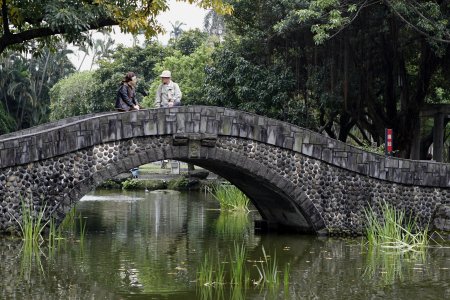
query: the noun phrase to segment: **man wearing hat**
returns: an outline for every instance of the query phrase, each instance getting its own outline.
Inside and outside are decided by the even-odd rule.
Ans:
[[[171,79],[171,72],[165,69],[160,76],[162,82],[159,86],[156,93],[155,106],[156,108],[163,107],[170,107],[177,106],[181,105],[181,100],[182,94],[180,89],[177,83],[173,82]]]

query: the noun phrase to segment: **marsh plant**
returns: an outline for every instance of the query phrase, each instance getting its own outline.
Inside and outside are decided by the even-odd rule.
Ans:
[[[219,257],[214,257],[210,252],[206,254],[203,261],[200,265],[198,270],[197,283],[198,287],[209,289],[204,293],[208,294],[211,293],[210,289],[223,288],[226,284],[235,289],[243,291],[250,287],[268,288],[270,290],[278,289],[282,283],[286,292],[288,291],[290,266],[287,263],[284,268],[284,272],[280,270],[276,255],[270,256],[262,246],[262,251],[263,257],[258,260],[249,260],[247,251],[245,245],[234,243],[234,245],[229,251],[228,256],[223,259]]]
[[[427,255],[427,250],[430,246],[430,239],[429,232],[427,227],[422,228],[417,224],[416,220],[408,216],[404,210],[400,210],[385,202],[379,205],[378,213],[371,207],[365,211],[367,225],[366,230],[366,236],[368,243],[366,267],[363,275],[374,279],[379,278],[385,284],[392,284],[396,281],[402,281],[405,272],[410,272],[414,264],[421,263],[425,263]]]
[[[30,205],[22,201],[22,221],[17,220],[13,215],[11,215],[15,220],[18,224],[21,231],[23,241],[30,241],[41,242],[43,239],[42,234],[44,230],[48,223],[48,221],[44,222],[44,217],[46,206],[42,208],[36,213],[32,201]]]
[[[232,185],[226,184],[219,184],[221,185],[216,185],[209,189],[209,191],[213,196],[217,201],[218,199],[221,209],[221,210],[238,211],[249,211],[248,206],[250,201],[248,197],[241,191],[236,187]]]
[[[428,227],[420,228],[417,223],[416,220],[406,215],[405,211],[397,209],[388,203],[385,202],[380,205],[380,214],[377,214],[373,208],[371,207],[365,211],[365,215],[367,224],[366,229],[366,236],[368,241],[369,247],[379,247],[386,251],[398,251],[407,252],[412,251],[421,252],[425,251],[429,245],[429,236]]]
[[[271,288],[275,288],[279,286],[280,282],[280,276],[277,263],[276,254],[272,258],[266,254],[264,247],[262,247],[263,257],[256,266],[260,277],[257,281],[253,282],[258,285],[264,284]],[[286,272],[284,275],[286,276]]]

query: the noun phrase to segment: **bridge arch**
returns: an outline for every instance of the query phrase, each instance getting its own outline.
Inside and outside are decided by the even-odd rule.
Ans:
[[[12,215],[21,218],[20,199],[32,199],[37,209],[45,204],[49,209],[47,218],[51,215],[61,220],[69,209],[85,194],[105,180],[139,165],[163,159],[174,159],[196,164],[214,172],[229,180],[248,195],[266,221],[277,227],[294,229],[298,231],[323,233],[332,232],[361,232],[364,208],[385,199],[417,216],[425,223],[430,221],[438,204],[449,202],[450,170],[449,165],[429,162],[419,162],[385,157],[363,151],[340,142],[290,124],[248,113],[216,107],[192,106],[166,109],[147,110],[125,113],[107,113],[64,120],[0,137],[0,231],[6,231],[16,227]]]

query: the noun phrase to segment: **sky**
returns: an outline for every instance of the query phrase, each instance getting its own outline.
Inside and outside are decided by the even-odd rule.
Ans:
[[[170,32],[172,27],[171,23],[178,21],[187,24],[182,26],[183,30],[193,29],[197,28],[202,29],[204,16],[206,15],[207,11],[196,6],[183,2],[178,2],[175,0],[168,0],[169,10],[158,16],[157,19],[166,31],[164,35],[159,35],[155,38],[165,45],[168,41],[170,37]],[[84,62],[81,66],[80,70],[88,70],[91,68],[92,56],[87,56],[83,61],[83,57],[85,56],[84,52],[78,51],[77,47],[71,47],[75,54],[70,55],[69,58],[77,69],[80,65],[82,61]],[[114,26],[114,32],[110,35],[115,41],[115,45],[122,44],[125,46],[129,47],[133,46],[133,39],[131,34],[123,34],[117,26]],[[94,38],[104,38],[103,34],[97,32],[93,34]],[[97,68],[94,64],[93,69]],[[143,38],[139,40],[142,42]]]

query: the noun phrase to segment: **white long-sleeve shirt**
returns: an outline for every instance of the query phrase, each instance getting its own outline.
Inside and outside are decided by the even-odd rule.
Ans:
[[[155,106],[156,108],[163,107],[168,107],[169,103],[169,102],[173,102],[173,106],[177,106],[181,104],[182,93],[177,83],[171,81],[167,84],[165,84],[161,83],[158,88],[156,92],[155,102]]]

